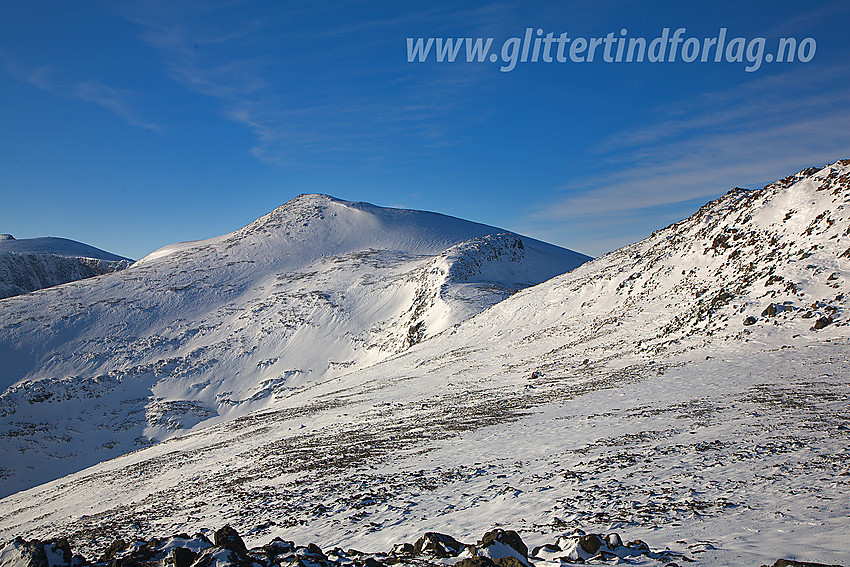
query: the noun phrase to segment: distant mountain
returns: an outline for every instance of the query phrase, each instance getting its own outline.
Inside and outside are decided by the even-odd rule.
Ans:
[[[73,240],[53,237],[35,238],[16,240],[11,234],[0,235],[0,299],[31,292],[40,289],[105,274],[128,267],[133,261]]]
[[[850,330],[847,317],[850,294],[850,159],[794,175],[758,190],[736,189],[652,236],[508,297],[484,295],[490,307],[454,326],[449,319],[459,278],[471,288],[487,289],[477,276],[489,272],[481,258],[545,257],[545,250],[526,240],[482,234],[455,221],[440,222],[465,245],[422,237],[439,217],[416,217],[413,228],[366,206],[301,199],[260,223],[213,242],[187,246],[105,278],[96,299],[74,294],[61,310],[28,302],[18,311],[5,311],[1,368],[18,368],[27,379],[5,393],[7,455],[2,462],[16,462],[46,448],[77,447],[74,434],[96,422],[93,446],[126,424],[167,422],[172,407],[198,407],[227,416],[222,407],[254,408],[231,420],[212,419],[191,431],[0,501],[0,538],[65,536],[96,555],[115,538],[186,532],[231,524],[254,546],[276,537],[346,549],[383,550],[435,530],[467,541],[494,527],[517,530],[528,545],[560,542],[531,553],[538,567],[558,567],[579,531],[607,534],[606,541],[645,540],[651,548],[684,553],[698,565],[761,565],[783,557],[828,564],[847,563],[850,424]],[[248,260],[251,273],[276,273],[288,259],[261,269],[268,246],[283,252],[274,258],[307,255],[305,266],[245,284]],[[376,242],[411,242],[406,254],[379,252],[387,244],[344,246],[366,221]],[[384,321],[360,333],[328,332],[356,319]],[[145,288],[156,298],[130,301],[104,295],[118,287],[125,298]],[[53,415],[78,406],[97,419],[75,415],[57,423]],[[318,364],[320,353],[333,353],[328,362],[353,361],[347,368]],[[590,560],[602,544],[585,541],[582,558]],[[11,487],[30,472],[16,467],[8,471]],[[428,340],[415,344],[421,320]],[[126,385],[139,384],[135,403]],[[322,249],[334,249],[335,257],[318,257]]]
[[[202,424],[228,420],[288,396],[303,387],[337,377],[392,357],[525,288],[567,271],[588,260],[587,256],[485,225],[433,213],[385,208],[318,195],[302,195],[236,232],[208,240],[171,245],[154,252],[125,270],[0,302],[0,494],[6,495],[150,444]]]

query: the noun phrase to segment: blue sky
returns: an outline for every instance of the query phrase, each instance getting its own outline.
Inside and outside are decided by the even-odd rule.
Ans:
[[[19,237],[64,236],[135,258],[171,242],[222,235],[251,221],[301,193],[321,192],[345,199],[436,211],[499,226],[596,256],[682,218],[734,186],[758,187],[806,167],[850,157],[850,6],[845,2],[616,2],[416,3],[412,2],[150,1],[127,2],[31,0],[0,5],[0,230]],[[714,37],[725,27],[729,37],[765,38],[765,54],[775,49],[780,37],[814,38],[817,50],[809,62],[765,63],[754,73],[738,62],[588,63],[520,63],[511,72],[500,72],[500,64],[407,60],[406,38],[493,37],[496,52],[508,38],[522,37],[527,27],[576,37],[602,37],[625,28],[629,37],[657,38],[665,28],[686,28],[685,37]]]

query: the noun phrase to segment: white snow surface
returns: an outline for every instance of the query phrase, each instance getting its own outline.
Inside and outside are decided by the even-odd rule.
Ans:
[[[434,213],[383,208],[319,195],[302,195],[236,232],[208,240],[172,245],[149,255],[124,271],[0,301],[0,495],[7,495],[197,427],[203,427],[274,403],[297,389],[360,369],[392,356],[527,287],[567,271],[587,260],[587,256],[495,228]]]
[[[647,541],[651,548],[681,551],[698,565],[762,565],[783,558],[847,565],[850,561],[850,335],[847,318],[850,269],[850,159],[820,168],[812,168],[756,191],[735,189],[687,219],[572,271],[516,293],[472,317],[371,366],[304,383],[270,397],[266,406],[189,432],[0,500],[0,539],[65,535],[83,549],[102,550],[113,537],[175,533],[232,524],[252,546],[275,537],[379,552],[434,530],[471,542],[495,526],[517,530],[529,547],[554,541],[576,529]],[[559,567],[561,554],[545,552],[533,564]],[[634,564],[657,565],[648,555],[619,559]],[[564,536],[561,549],[588,560]],[[200,267],[184,266],[195,279]]]

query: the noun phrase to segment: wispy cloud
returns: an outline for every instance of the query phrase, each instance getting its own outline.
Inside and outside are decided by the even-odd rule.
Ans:
[[[28,67],[5,53],[0,53],[2,57],[2,67],[5,74],[39,89],[49,92],[67,99],[84,101],[99,105],[131,126],[159,132],[163,130],[160,125],[144,120],[138,110],[141,93],[135,90],[116,88],[95,80],[73,81],[61,80],[56,77],[60,74],[52,66]]]
[[[690,212],[689,206],[709,200],[736,186],[757,187],[808,166],[822,164],[850,156],[850,93],[847,68],[834,68],[815,74],[802,69],[779,76],[766,76],[739,88],[706,93],[656,111],[657,120],[642,127],[618,131],[588,151],[598,160],[594,173],[570,180],[524,219],[528,231],[538,234],[560,234],[558,241],[573,241],[578,237],[577,226],[583,227],[588,241],[624,244],[637,232],[645,234]],[[659,224],[642,227],[641,222],[651,220]],[[632,219],[622,225],[617,219]]]
[[[768,123],[780,124],[803,117],[821,114],[824,110],[839,109],[850,101],[850,92],[835,85],[845,82],[848,75],[848,68],[832,68],[813,73],[790,73],[774,76],[765,76],[748,84],[720,91],[711,91],[675,104],[656,109],[657,122],[635,129],[617,132],[591,150],[597,154],[609,154],[617,150],[661,144],[694,133],[714,133],[732,129],[745,129],[754,123],[764,126]]]
[[[398,150],[407,141],[419,148],[439,148],[454,143],[452,133],[458,121],[445,118],[462,114],[464,120],[475,120],[474,113],[461,114],[456,108],[456,94],[478,80],[469,72],[428,77],[423,73],[412,79],[383,62],[375,64],[375,53],[386,53],[390,50],[369,43],[399,39],[392,52],[403,53],[403,41],[385,30],[422,24],[423,19],[441,23],[446,11],[435,10],[375,19],[327,22],[327,8],[305,6],[254,19],[247,10],[236,9],[238,1],[175,7],[168,4],[144,2],[121,14],[141,27],[140,37],[159,54],[170,77],[188,90],[217,100],[221,117],[247,127],[256,141],[250,152],[264,162],[293,166],[339,159],[370,161],[392,153],[398,158]],[[479,21],[487,21],[488,10],[482,9],[469,13]],[[300,25],[296,22],[312,22],[316,25]],[[366,33],[378,29],[383,33]]]

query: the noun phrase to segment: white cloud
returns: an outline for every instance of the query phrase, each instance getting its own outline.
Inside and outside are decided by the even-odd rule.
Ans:
[[[522,223],[530,234],[544,235],[565,244],[588,243],[588,252],[598,254],[612,248],[600,248],[598,242],[612,247],[629,243],[636,234],[646,234],[691,213],[697,206],[737,186],[758,187],[813,165],[822,165],[850,156],[850,94],[844,68],[812,73],[803,67],[783,75],[765,77],[738,88],[707,93],[658,110],[656,123],[615,133],[590,151],[598,161],[594,174],[571,179],[526,216]]]
[[[166,3],[144,2],[121,14],[141,27],[140,38],[157,51],[170,77],[188,90],[217,100],[221,117],[247,127],[257,140],[250,152],[262,161],[290,166],[344,159],[362,164],[392,154],[398,166],[400,148],[437,149],[452,145],[459,122],[475,121],[475,112],[460,111],[457,93],[477,83],[480,70],[440,74],[435,78],[419,72],[416,77],[399,76],[398,70],[374,64],[374,43],[397,37],[392,33],[372,33],[375,29],[398,28],[407,23],[421,25],[423,18],[436,23],[446,16],[438,10],[374,20],[358,20],[334,26],[304,25],[300,22],[319,22],[325,17],[321,7],[303,6],[258,20],[243,10],[233,10],[233,3],[185,5],[176,8]],[[467,13],[485,22],[492,8]],[[394,48],[401,58],[404,44],[401,39]]]
[[[99,105],[131,126],[159,132],[163,130],[162,126],[143,120],[138,109],[138,101],[142,94],[135,90],[116,88],[94,80],[76,81],[65,81],[55,78],[58,74],[54,68],[48,66],[36,67],[27,67],[3,52],[2,57],[2,67],[6,74],[40,89],[68,99],[89,102]]]

